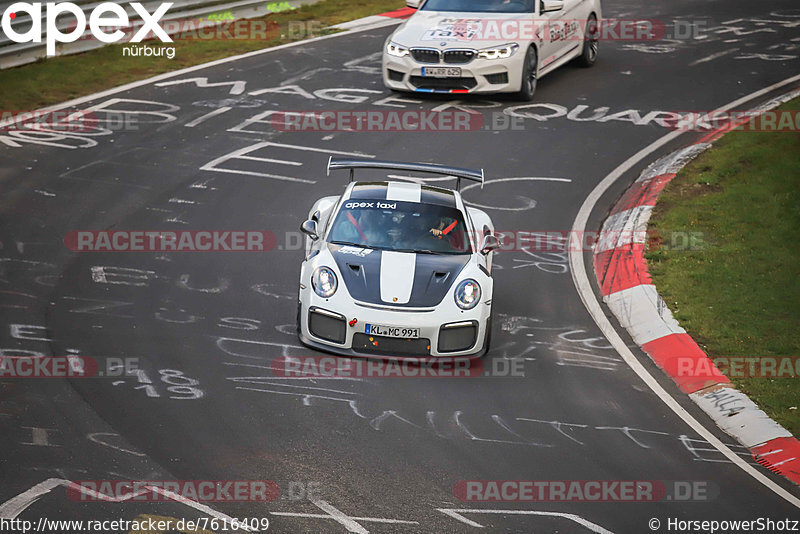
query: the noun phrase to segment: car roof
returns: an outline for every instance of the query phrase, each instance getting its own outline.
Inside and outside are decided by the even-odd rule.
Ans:
[[[348,199],[388,200],[414,202],[452,207],[457,208],[456,194],[453,190],[410,182],[381,181],[379,182],[357,182],[353,183]]]

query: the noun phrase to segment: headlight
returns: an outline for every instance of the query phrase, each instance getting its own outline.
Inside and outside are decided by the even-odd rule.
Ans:
[[[311,280],[313,289],[320,297],[327,298],[332,296],[335,292],[338,285],[336,276],[332,269],[322,266],[316,269],[313,274]]]
[[[498,47],[485,49],[478,51],[478,57],[485,59],[504,59],[510,57],[519,49],[519,45],[515,43],[508,44]]]
[[[456,304],[461,308],[466,310],[474,308],[479,302],[481,294],[481,290],[479,284],[474,280],[468,279],[460,282],[455,291],[454,296]]]
[[[397,57],[403,57],[409,55],[409,49],[405,47],[399,45],[393,42],[389,42],[387,46],[387,54]]]

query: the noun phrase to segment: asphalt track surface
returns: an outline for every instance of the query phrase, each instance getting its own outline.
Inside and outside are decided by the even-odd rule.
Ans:
[[[725,459],[678,419],[639,379],[605,341],[582,304],[569,273],[567,253],[502,252],[496,256],[493,348],[485,360],[486,369],[502,370],[513,359],[523,358],[525,377],[280,381],[265,367],[277,356],[316,354],[300,345],[293,331],[301,250],[286,245],[316,198],[341,192],[346,175],[324,176],[326,158],[337,151],[486,169],[487,186],[464,192],[466,200],[486,207],[499,230],[567,231],[586,195],[611,169],[668,131],[654,122],[636,125],[628,121],[522,120],[523,129],[427,133],[277,132],[267,124],[241,123],[267,110],[365,110],[432,109],[460,105],[489,114],[522,104],[508,97],[454,99],[391,94],[381,86],[378,53],[390,27],[309,43],[210,67],[172,79],[207,77],[209,83],[242,81],[246,84],[199,87],[193,83],[143,86],[77,106],[83,108],[120,97],[149,103],[116,103],[111,107],[165,112],[163,116],[135,114],[139,129],[95,137],[95,145],[78,138],[0,145],[0,272],[1,348],[60,355],[72,352],[95,358],[137,358],[153,386],[134,378],[0,381],[0,504],[48,478],[75,480],[274,480],[284,495],[271,503],[215,503],[210,506],[232,517],[268,517],[275,532],[472,532],[480,525],[493,532],[588,532],[590,523],[612,532],[649,532],[649,519],[800,519],[799,511]],[[541,80],[534,103],[574,107],[609,108],[608,115],[625,111],[710,110],[797,73],[796,2],[702,1],[642,3],[627,1],[605,2],[605,17],[704,20],[714,31],[705,39],[642,44],[604,42],[594,69],[567,66]],[[454,497],[454,485],[461,480],[685,480],[706,482],[713,498],[703,502],[467,503]],[[264,253],[71,253],[62,242],[67,231],[88,229],[217,230],[271,230],[283,249]],[[20,514],[21,519],[131,519],[146,514],[182,518],[203,515],[179,503],[78,503],[53,489]],[[249,155],[295,161],[292,166],[229,158],[214,167],[301,178],[302,182],[200,168],[219,158],[266,141],[304,149],[264,145]],[[197,380],[202,399],[178,400],[158,377],[171,369]],[[643,363],[698,421],[714,426],[638,350]],[[324,89],[348,88],[320,94],[364,96],[363,103],[308,97],[296,91],[251,93],[281,86],[298,86],[309,95]],[[636,172],[631,173],[604,196],[591,218],[594,229]],[[316,503],[288,498],[291,483],[317,483]],[[747,451],[713,428],[723,441],[752,463]],[[230,109],[190,127],[192,122],[223,106]],[[797,488],[764,470],[767,475],[796,495]],[[694,134],[687,134],[663,151],[690,143]],[[441,509],[472,509],[457,518]],[[561,178],[556,181],[500,179],[523,177]],[[558,512],[574,516],[486,511]]]

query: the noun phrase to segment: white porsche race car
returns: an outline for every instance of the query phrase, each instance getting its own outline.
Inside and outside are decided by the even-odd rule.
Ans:
[[[421,0],[407,0],[407,5],[419,10],[392,33],[384,45],[382,67],[384,83],[391,90],[442,93],[476,93],[517,92],[522,100],[532,99],[539,78],[572,60],[586,67],[593,65],[598,55],[598,22],[601,18],[600,0]]]
[[[300,339],[305,345],[340,354],[401,358],[481,357],[489,348],[493,283],[491,275],[492,254],[499,246],[491,219],[485,212],[465,205],[459,192],[461,179],[483,182],[483,171],[427,164],[331,158],[327,170],[349,169],[351,182],[341,196],[323,197],[315,203],[301,229],[306,236],[306,256],[301,269],[297,325]],[[377,169],[443,175],[456,178],[459,182],[455,190],[411,182],[389,181],[353,182],[354,169]]]

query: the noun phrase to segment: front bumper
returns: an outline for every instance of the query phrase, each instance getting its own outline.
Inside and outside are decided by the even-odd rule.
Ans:
[[[341,355],[395,359],[422,358],[473,358],[483,356],[491,311],[491,305],[484,300],[471,310],[461,310],[446,298],[437,307],[421,309],[384,306],[353,302],[342,288],[330,299],[321,298],[308,288],[301,291],[298,318],[300,340],[306,345]],[[419,328],[420,338],[410,340],[365,334],[365,324],[378,324],[398,327]],[[358,321],[353,325],[349,323],[354,319]]]
[[[382,72],[384,83],[388,88],[405,91],[436,93],[483,93],[516,92],[520,90],[523,65],[525,58],[525,51],[519,50],[509,58],[491,60],[476,58],[467,63],[459,64],[440,63],[436,64],[419,63],[409,55],[402,58],[390,55],[384,51],[382,62]],[[422,76],[422,67],[461,67],[462,78],[434,78]]]

